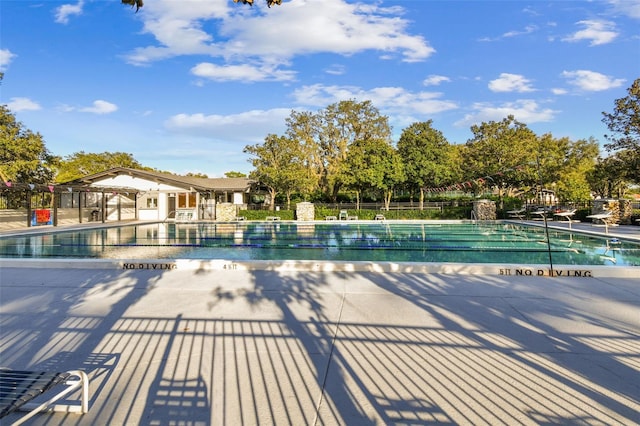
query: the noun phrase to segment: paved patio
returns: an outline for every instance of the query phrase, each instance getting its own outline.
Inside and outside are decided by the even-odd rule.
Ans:
[[[464,273],[394,272],[372,270],[288,270],[284,268],[229,269],[229,265],[163,269],[129,269],[71,262],[53,265],[18,263],[0,265],[0,366],[48,370],[85,369],[91,377],[91,401],[89,414],[39,414],[30,425],[219,425],[290,424],[294,425],[455,424],[549,424],[630,425],[640,423],[640,269],[629,269],[625,277],[537,277]]]

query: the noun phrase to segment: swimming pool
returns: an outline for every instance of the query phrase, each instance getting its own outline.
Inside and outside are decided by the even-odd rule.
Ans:
[[[0,237],[0,258],[23,258],[134,259],[222,259],[236,261],[259,260],[303,260],[336,261],[473,263],[534,265],[551,263],[565,265],[640,266],[640,244],[630,241],[580,234],[559,230],[549,230],[549,244],[543,228],[511,223],[491,222],[476,223],[466,222],[329,222],[306,223],[285,222],[240,222],[236,223],[154,223],[57,232],[45,234]]]

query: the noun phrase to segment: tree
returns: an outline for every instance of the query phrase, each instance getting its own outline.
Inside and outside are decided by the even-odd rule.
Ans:
[[[60,163],[56,176],[56,182],[61,183],[68,182],[84,176],[101,172],[116,167],[123,167],[137,169],[145,169],[131,154],[120,152],[87,153],[80,151],[65,157]]]
[[[243,151],[256,157],[250,160],[255,169],[250,173],[250,177],[258,181],[268,189],[272,201],[271,209],[275,208],[275,198],[280,193],[284,193],[287,198],[287,204],[290,208],[291,194],[309,186],[305,179],[306,171],[296,142],[286,137],[270,134],[265,139],[264,143],[245,147]]]
[[[54,172],[53,170],[59,159],[48,151],[41,135],[23,127],[22,123],[17,121],[6,105],[0,105],[0,170],[3,180],[16,182],[42,184],[51,182]]]
[[[419,201],[420,211],[424,206],[424,189],[429,186],[436,187],[443,185],[450,179],[453,166],[451,159],[449,143],[440,131],[432,128],[432,119],[425,122],[414,123],[403,130],[397,145],[398,152],[403,162],[407,180],[410,190],[419,190],[420,196]]]
[[[339,191],[343,185],[342,173],[349,148],[356,141],[377,139],[391,142],[391,129],[386,116],[382,116],[370,101],[357,102],[352,100],[332,104],[315,114],[305,113],[298,114],[292,113],[287,123],[288,127],[287,135],[303,147],[303,152],[306,156],[306,165],[311,168],[310,173],[316,176],[320,190],[335,203]]]
[[[208,178],[208,175],[204,173],[196,172],[198,173],[189,172],[185,174],[186,177],[205,178],[205,179]]]
[[[247,175],[244,173],[236,171],[227,171],[229,172],[225,172],[224,174],[226,178],[245,178]]]
[[[511,115],[499,122],[485,122],[471,127],[474,137],[467,141],[463,154],[466,172],[466,178],[471,180],[487,176],[491,177],[500,198],[500,208],[503,209],[502,196],[511,194],[514,189],[520,186],[526,181],[530,182],[534,175],[536,164],[540,158],[536,135],[524,124],[515,120]]]
[[[136,13],[144,4],[143,0],[121,0],[121,3],[128,5],[132,7],[136,6]],[[283,0],[265,0],[268,7],[275,5],[280,5]],[[253,7],[254,0],[232,0],[236,3],[248,4]]]
[[[609,143],[604,146],[609,151],[628,151],[620,158],[624,158],[628,163],[625,174],[628,179],[636,183],[640,183],[640,171],[637,166],[640,162],[640,78],[637,78],[628,89],[628,96],[615,100],[615,104],[613,113],[602,112],[603,116],[602,122],[606,124],[611,134],[605,136]]]
[[[379,139],[361,139],[354,142],[349,149],[346,160],[343,164],[343,169],[341,180],[347,187],[356,191],[357,199],[357,206],[359,210],[360,194],[369,188],[381,192],[385,201],[385,206],[388,210],[393,188],[404,181],[405,177],[403,164],[398,154],[388,141]]]
[[[576,201],[588,201],[591,197],[591,190],[587,177],[588,173],[595,167],[599,152],[599,144],[595,139],[590,138],[573,141],[569,141],[566,146],[566,153],[561,167],[558,173],[557,182],[557,195],[561,200]]]
[[[599,158],[597,164],[590,170],[586,174],[586,179],[595,195],[605,198],[617,196],[619,199],[623,196],[628,184],[625,179],[625,171],[627,168],[627,159],[620,155],[620,154],[628,151],[621,151],[620,153],[616,153],[605,158]]]

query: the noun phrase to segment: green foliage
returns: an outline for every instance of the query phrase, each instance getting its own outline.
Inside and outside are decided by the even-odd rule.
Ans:
[[[243,216],[248,220],[264,220],[270,216],[277,216],[281,218],[281,220],[294,220],[295,211],[291,210],[282,210],[278,211],[262,210],[240,210],[239,216]]]
[[[25,128],[20,122],[16,121],[15,117],[5,105],[0,105],[0,174],[3,179],[16,182],[31,183],[50,183],[53,177],[53,170],[59,159],[48,151],[41,135]]]
[[[625,152],[621,158],[627,163],[627,168],[624,176],[629,180],[636,183],[640,183],[640,78],[637,78],[628,89],[628,96],[615,100],[613,113],[609,113],[603,112],[603,122],[612,133],[605,136],[610,142],[605,147],[610,151],[615,151],[619,150]]]
[[[129,5],[136,8],[136,12],[144,6],[143,0],[121,0],[121,3],[124,4]],[[281,5],[282,0],[265,0],[267,5],[269,8],[274,5]],[[254,0],[232,0],[236,3],[241,3],[245,5],[247,4],[253,7]]]
[[[280,5],[282,1],[283,0],[266,0],[267,6],[270,7],[274,5]],[[248,4],[251,6],[253,6],[254,0],[233,0],[235,4],[236,3]]]
[[[406,175],[407,187],[414,191],[419,191],[421,206],[424,201],[424,188],[442,186],[452,182],[457,166],[455,151],[450,145],[442,133],[432,127],[432,119],[425,122],[414,123],[403,130],[397,145],[398,152],[403,162]]]
[[[622,197],[627,186],[625,177],[628,165],[628,161],[622,157],[625,151],[621,151],[604,159],[600,158],[595,166],[585,174],[585,178],[593,192],[597,195],[604,198],[615,197]]]
[[[119,152],[87,153],[80,151],[66,157],[60,162],[55,180],[59,183],[67,182],[89,175],[102,172],[111,168],[122,167],[137,169],[143,169],[143,167],[139,162],[135,160],[131,154]]]
[[[358,194],[369,189],[382,192],[387,206],[390,199],[390,193],[395,186],[403,182],[405,178],[403,165],[400,158],[388,141],[377,139],[363,139],[352,142],[344,162],[341,178],[346,187],[354,190]]]
[[[465,166],[465,179],[473,179],[485,176],[492,176],[493,182],[499,191],[500,195],[504,195],[518,187],[534,179],[534,169],[538,154],[538,141],[535,134],[524,124],[518,121],[511,115],[499,122],[485,122],[471,127],[474,137],[467,142],[463,151],[462,156]]]
[[[386,116],[382,116],[370,101],[358,102],[351,100],[335,103],[316,113],[302,112],[292,112],[287,121],[287,136],[298,144],[305,159],[304,164],[307,174],[308,181],[313,183],[313,187],[318,187],[328,198],[335,202],[338,194],[345,183],[345,163],[347,159],[349,150],[357,143],[367,143],[364,141],[385,141],[390,144],[391,138],[391,129]]]
[[[268,188],[272,200],[275,200],[279,193],[285,194],[288,206],[290,206],[292,193],[307,189],[310,193],[311,183],[305,165],[303,153],[295,141],[287,137],[270,134],[265,139],[265,143],[245,147],[244,152],[253,155],[252,162],[255,169],[250,176]]]
[[[136,6],[136,12],[144,5],[143,0],[121,0],[121,3],[124,4],[129,5],[132,7]]]

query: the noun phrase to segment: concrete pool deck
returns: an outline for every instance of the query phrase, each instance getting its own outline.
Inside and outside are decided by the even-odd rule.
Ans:
[[[65,261],[47,264],[5,259],[0,265],[0,367],[53,371],[83,368],[91,378],[90,411],[84,415],[57,413],[36,415],[29,425],[149,425],[182,424],[200,425],[279,424],[309,425],[466,424],[640,424],[640,268],[626,268],[623,276],[539,276],[475,274],[473,267],[453,274],[412,268],[344,267],[294,268],[271,264],[250,268],[192,262],[187,267],[126,269],[114,264]],[[10,424],[15,414],[0,420]]]

